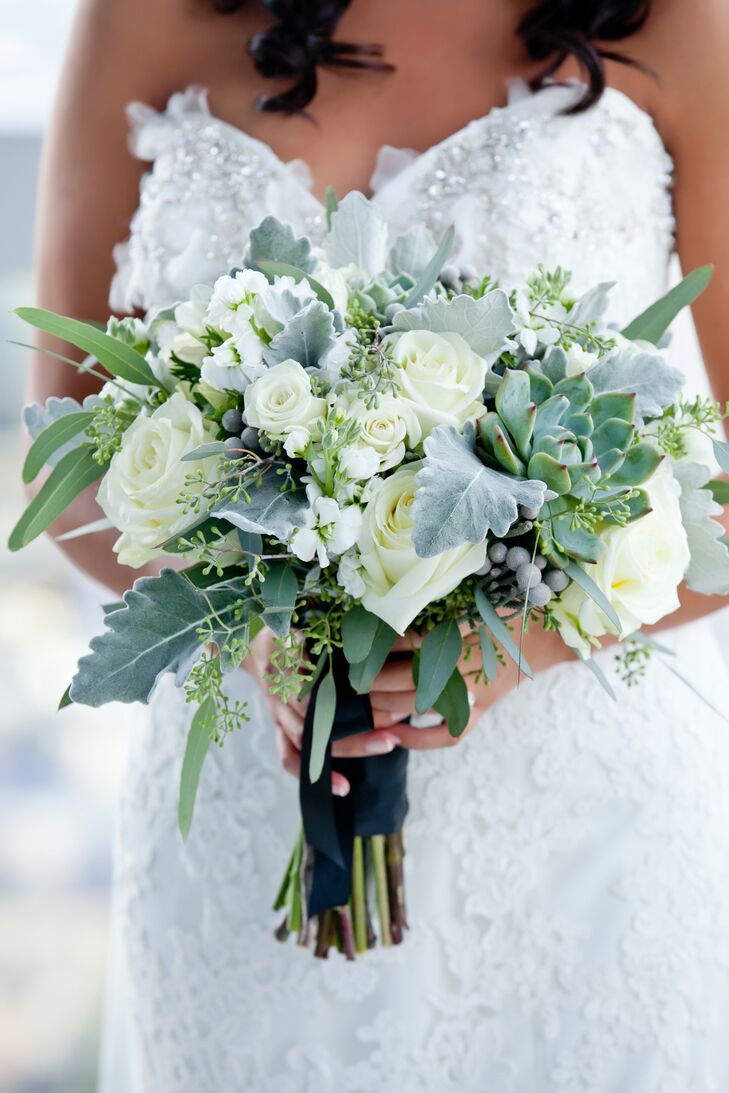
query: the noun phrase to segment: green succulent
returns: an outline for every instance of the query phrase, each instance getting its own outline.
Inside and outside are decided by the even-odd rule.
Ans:
[[[546,503],[540,514],[542,549],[554,564],[563,566],[570,557],[583,562],[595,562],[604,548],[600,530],[603,525],[626,523],[650,512],[648,496],[637,488],[653,475],[663,456],[653,444],[638,438],[635,422],[635,395],[620,392],[596,394],[586,374],[566,377],[561,353],[554,350],[548,363],[531,362],[522,368],[507,368],[495,393],[495,408],[478,421],[484,462],[518,476],[543,481],[556,497]]]

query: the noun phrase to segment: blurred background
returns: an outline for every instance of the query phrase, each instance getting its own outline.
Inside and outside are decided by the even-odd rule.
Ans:
[[[57,703],[90,636],[99,628],[101,593],[70,566],[48,540],[40,540],[17,556],[0,550],[0,1093],[86,1093],[94,1090],[107,940],[113,810],[123,752],[124,710],[97,712],[72,707],[56,715]],[[3,544],[23,505],[19,475],[21,452],[19,422],[28,351],[7,343],[9,339],[28,341],[28,330],[8,313],[13,307],[33,302],[32,265],[35,192],[41,141],[75,4],[74,0],[34,0],[33,4],[3,3],[0,30],[0,344],[4,394],[0,404],[0,537]]]

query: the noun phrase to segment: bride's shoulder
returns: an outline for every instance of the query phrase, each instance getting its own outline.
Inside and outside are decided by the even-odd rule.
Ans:
[[[697,137],[704,127],[715,133],[719,117],[726,117],[729,106],[729,67],[725,64],[729,45],[729,5],[726,0],[664,0],[652,6],[652,12],[644,28],[636,38],[631,54],[658,77],[649,82],[650,109],[672,140],[680,139],[688,126]]]

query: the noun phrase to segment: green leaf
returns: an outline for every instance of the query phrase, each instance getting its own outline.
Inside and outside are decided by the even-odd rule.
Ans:
[[[269,535],[284,543],[294,528],[303,526],[309,503],[303,488],[293,492],[281,490],[281,481],[270,472],[259,486],[250,489],[248,502],[242,494],[238,501],[228,501],[218,505],[213,514],[242,530],[256,534]],[[190,529],[182,533],[187,538]]]
[[[59,711],[73,704],[73,700],[70,694],[70,683],[64,692],[59,702],[58,707]]]
[[[356,605],[348,611],[342,620],[341,629],[344,654],[349,664],[357,664],[363,662],[370,652],[378,630],[382,623],[380,619],[360,605]]]
[[[62,339],[91,355],[113,375],[135,384],[159,388],[159,383],[145,359],[131,347],[101,331],[94,325],[69,318],[41,309],[24,307],[16,309],[16,315],[38,329]]]
[[[417,282],[404,301],[404,306],[409,309],[420,303],[431,290],[435,284],[442,269],[452,249],[455,233],[453,226],[449,226],[444,235],[438,248]]]
[[[265,605],[265,609],[261,617],[266,625],[279,637],[285,636],[290,631],[292,615],[299,589],[297,577],[291,565],[286,562],[276,562],[269,566],[265,581],[261,587],[261,596]]]
[[[64,542],[79,538],[90,534],[94,534],[108,530],[113,529],[114,526],[110,519],[103,518],[80,526],[70,530],[56,537],[56,542]]]
[[[39,491],[30,503],[10,534],[8,545],[11,551],[18,550],[32,541],[52,523],[84,489],[98,479],[106,470],[93,460],[91,447],[83,446],[71,450],[58,462]]]
[[[322,242],[329,263],[335,267],[346,266],[353,262],[364,274],[366,279],[375,279],[385,268],[387,255],[388,225],[374,204],[357,191],[352,191],[344,197],[331,217],[331,230]]]
[[[434,704],[436,711],[442,715],[447,722],[450,735],[454,737],[460,736],[468,725],[471,712],[466,684],[459,670],[455,669],[438,699]]]
[[[395,630],[382,620],[378,618],[378,625],[369,651],[366,657],[360,662],[350,665],[349,674],[350,683],[355,691],[360,694],[369,693],[373,683],[383,666],[397,637]]]
[[[181,462],[187,461],[191,462],[222,454],[228,451],[224,441],[208,443],[197,448],[192,451],[185,454],[180,457]]]
[[[498,670],[498,662],[496,650],[493,640],[488,630],[484,627],[479,627],[479,634],[483,668],[484,674],[488,682],[493,682],[497,676]]]
[[[315,296],[331,310],[335,310],[334,300],[326,288],[305,271],[284,262],[261,260],[256,264],[270,278],[277,276],[291,276],[296,283],[306,280]]]
[[[333,674],[330,670],[322,679],[314,697],[315,704],[313,722],[313,735],[309,766],[309,779],[312,784],[318,780],[322,772],[327,747],[333,726],[337,699],[335,682]]]
[[[496,393],[495,401],[498,414],[516,443],[520,455],[524,458],[528,458],[529,444],[534,428],[537,412],[536,404],[531,400],[531,387],[529,377],[523,370],[507,369]]]
[[[564,495],[569,493],[572,487],[571,477],[566,467],[552,456],[542,452],[538,452],[529,459],[528,472],[530,478],[544,482],[547,487],[559,495]]]
[[[674,475],[681,485],[681,493],[679,501],[683,526],[686,533],[690,555],[690,562],[684,578],[686,585],[694,591],[707,595],[729,595],[729,545],[724,538],[724,528],[719,521],[723,510],[707,487],[707,469],[701,465],[684,461],[677,461],[672,468]]]
[[[289,360],[295,360],[305,368],[317,367],[320,360],[335,343],[335,331],[332,311],[319,300],[312,300],[288,320],[283,327],[273,338],[270,344],[264,351],[265,363],[271,366]]]
[[[650,442],[641,442],[632,446],[628,451],[624,460],[619,468],[609,477],[609,484],[611,489],[618,487],[634,487],[640,485],[652,476],[660,464],[663,457],[658,449]]]
[[[417,713],[424,713],[432,707],[448,682],[459,660],[462,649],[462,639],[457,624],[452,620],[446,620],[428,632],[422,643],[420,655],[420,669],[415,704]]]
[[[725,480],[713,480],[708,483],[706,488],[710,490],[715,501],[719,504],[723,506],[729,505],[729,482]]]
[[[477,608],[485,625],[495,639],[523,673],[533,679],[533,672],[520,651],[507,627],[481,588],[477,588],[475,596]]]
[[[229,581],[216,588],[199,589],[184,575],[168,568],[162,570],[159,576],[139,578],[122,599],[125,606],[106,615],[104,633],[91,639],[91,652],[79,661],[77,673],[71,685],[71,696],[76,703],[97,707],[112,701],[129,702],[148,702],[162,673],[174,672],[178,686],[186,679],[193,664],[204,650],[197,630],[213,609],[220,617],[244,601],[247,591],[242,582]]]
[[[714,270],[713,265],[706,265],[693,271],[663,297],[635,318],[622,332],[625,337],[633,341],[642,340],[657,344],[680,311],[691,304],[705,289],[711,280]]]
[[[574,562],[569,561],[564,567],[566,573],[605,614],[619,635],[622,630],[620,621],[614,609],[605,595],[584,569]]]
[[[211,729],[215,715],[215,700],[209,696],[199,706],[192,720],[187,738],[181,772],[178,808],[178,825],[183,840],[187,840],[191,826],[201,770],[211,742]]]
[[[684,377],[680,371],[670,364],[662,352],[628,343],[615,348],[599,359],[590,369],[590,380],[598,396],[604,393],[634,395],[635,420],[660,416],[663,410],[674,403],[684,384]],[[623,416],[617,413],[610,416]]]
[[[82,411],[63,415],[51,423],[36,439],[28,451],[24,464],[22,474],[23,482],[28,483],[34,480],[38,473],[57,449],[84,431],[94,418],[94,413]]]
[[[604,544],[599,536],[580,526],[573,526],[573,514],[569,512],[552,518],[552,532],[561,549],[567,554],[583,562],[595,563],[604,550]]]
[[[714,455],[716,460],[720,467],[725,473],[729,473],[729,443],[713,439],[713,445]]]

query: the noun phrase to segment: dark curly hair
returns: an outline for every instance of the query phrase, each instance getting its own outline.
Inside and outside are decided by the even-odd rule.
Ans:
[[[257,69],[264,77],[287,78],[292,80],[291,86],[279,94],[260,96],[258,109],[294,113],[303,112],[316,96],[318,82],[317,69],[322,66],[348,69],[391,70],[392,66],[383,59],[383,47],[377,43],[357,44],[335,41],[332,35],[352,0],[262,0],[276,22],[250,40],[249,51]],[[533,90],[540,89],[570,56],[579,62],[586,79],[585,93],[567,112],[574,113],[586,110],[600,98],[606,85],[604,60],[636,63],[611,46],[635,33],[644,25],[650,12],[651,0],[538,0],[520,21],[516,29],[531,59],[545,64],[532,83]],[[220,13],[232,13],[243,7],[247,0],[212,0]]]

